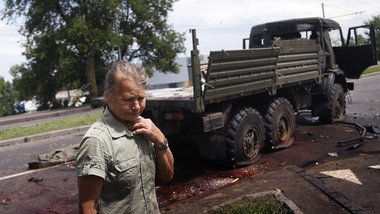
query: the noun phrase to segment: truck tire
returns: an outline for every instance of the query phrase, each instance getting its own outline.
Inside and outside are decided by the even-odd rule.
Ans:
[[[342,121],[344,120],[345,108],[345,98],[343,88],[340,84],[336,83],[332,86],[332,87],[330,96],[327,103],[323,103],[322,107],[323,111],[320,111],[319,118],[320,123],[324,123],[326,124],[331,123],[335,121]]]
[[[266,133],[266,147],[271,149],[289,147],[293,143],[296,126],[295,119],[295,115],[291,104],[286,98],[280,97],[281,98],[276,98],[265,108],[265,112],[264,121]]]
[[[263,145],[265,138],[265,130],[263,121],[261,116],[259,112],[254,109],[250,107],[241,107],[232,112],[227,126],[226,143],[226,158],[229,165],[234,168],[238,166],[250,165],[256,162],[260,159],[260,151]]]

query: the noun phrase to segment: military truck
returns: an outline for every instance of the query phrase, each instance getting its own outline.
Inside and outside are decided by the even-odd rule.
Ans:
[[[147,106],[144,116],[149,117],[161,128],[168,138],[175,138],[180,141],[190,141],[194,143],[201,157],[225,160],[230,166],[235,167],[255,163],[260,157],[260,152],[266,148],[271,149],[284,148],[293,144],[296,127],[295,119],[298,112],[305,110],[311,110],[312,115],[319,118],[320,123],[330,123],[343,120],[345,112],[345,94],[354,88],[353,83],[347,82],[347,78],[359,78],[365,68],[377,63],[374,30],[372,26],[350,27],[348,37],[344,40],[341,28],[334,20],[320,18],[303,18],[266,23],[252,27],[250,37],[243,40],[243,49],[213,51],[209,53],[208,64],[200,64],[196,29],[191,30],[193,43],[191,54],[192,88],[167,90],[165,96],[154,96],[154,91],[148,91]],[[362,28],[368,28],[368,37],[363,45],[358,42],[359,38],[365,38],[357,33]],[[338,32],[334,42],[341,45],[332,45],[330,34],[334,31]]]

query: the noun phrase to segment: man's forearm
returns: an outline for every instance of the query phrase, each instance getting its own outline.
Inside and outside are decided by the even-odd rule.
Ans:
[[[166,148],[165,150],[157,151],[156,150],[157,168],[157,174],[159,179],[163,181],[168,182],[171,180],[174,174],[174,159],[171,151],[170,148]]]

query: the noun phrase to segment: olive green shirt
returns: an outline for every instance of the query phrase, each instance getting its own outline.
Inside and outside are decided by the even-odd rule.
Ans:
[[[155,186],[155,175],[156,171],[154,145],[149,141],[145,135],[135,135],[124,125],[114,118],[112,114],[107,108],[102,118],[93,124],[82,139],[76,158],[76,168],[78,177],[92,175],[101,177],[104,181],[99,201],[99,213],[159,213],[159,209],[156,197]]]

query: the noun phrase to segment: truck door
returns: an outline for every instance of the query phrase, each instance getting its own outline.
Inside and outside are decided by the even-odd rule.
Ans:
[[[370,66],[377,64],[376,47],[376,43],[374,29],[373,25],[366,25],[362,26],[353,27],[349,28],[347,37],[345,45],[334,47],[334,51],[336,63],[344,72],[347,78],[358,79],[365,69]]]

